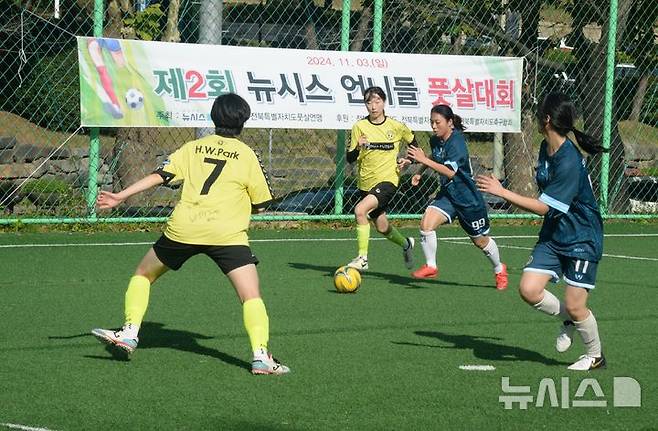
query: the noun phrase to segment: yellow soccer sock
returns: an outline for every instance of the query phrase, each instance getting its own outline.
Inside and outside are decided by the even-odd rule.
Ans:
[[[358,255],[361,256],[368,256],[368,247],[370,232],[370,224],[366,224],[362,225],[357,223],[357,233]]]
[[[150,289],[150,281],[144,276],[135,275],[130,280],[125,296],[125,323],[140,326],[148,306]]]
[[[389,230],[385,235],[386,238],[396,244],[403,248],[407,247],[408,241],[407,243],[407,238],[406,238],[394,227],[389,225]]]
[[[269,338],[269,321],[264,303],[261,298],[256,298],[245,301],[243,304],[243,315],[244,325],[248,334],[253,352],[255,352],[260,349],[267,349],[267,346]]]

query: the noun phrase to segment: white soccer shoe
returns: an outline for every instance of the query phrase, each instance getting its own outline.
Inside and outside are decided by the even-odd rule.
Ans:
[[[253,375],[272,375],[270,374],[279,375],[286,374],[290,372],[290,368],[282,364],[268,353],[267,357],[254,358],[252,362],[252,367],[251,371]]]
[[[575,324],[571,321],[565,321],[561,326],[560,332],[556,339],[556,350],[561,353],[562,353],[568,350],[572,344],[573,339],[573,335],[575,331]]]
[[[568,367],[569,370],[582,371],[588,371],[596,369],[605,368],[607,363],[603,354],[599,357],[594,357],[587,355],[581,355],[577,361]]]
[[[358,256],[346,265],[350,267],[357,269],[359,271],[361,271],[368,270],[369,266],[368,265],[368,260],[366,256]]]
[[[412,269],[414,265],[413,250],[415,245],[415,241],[413,237],[407,237],[407,246],[403,250],[403,257],[405,265],[407,269]]]
[[[132,354],[137,347],[138,343],[138,338],[133,338],[127,337],[124,333],[124,329],[113,331],[115,330],[109,330],[97,328],[90,331],[98,340],[114,349],[114,350],[127,358]]]

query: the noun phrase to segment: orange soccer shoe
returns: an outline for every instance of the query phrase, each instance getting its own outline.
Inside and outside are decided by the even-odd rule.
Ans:
[[[429,266],[425,264],[411,274],[413,278],[419,279],[434,278],[438,277],[438,268]]]
[[[499,273],[495,274],[496,288],[497,290],[501,291],[507,289],[508,285],[508,279],[507,266],[504,264],[502,264],[502,271]]]

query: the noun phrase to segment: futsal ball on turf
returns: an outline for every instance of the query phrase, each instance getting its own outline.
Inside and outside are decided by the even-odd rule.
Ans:
[[[339,293],[351,293],[355,292],[359,287],[361,283],[361,276],[360,272],[356,269],[348,266],[344,266],[337,269],[334,275],[334,285],[336,289]]]
[[[144,96],[139,90],[134,88],[130,88],[126,93],[125,97],[127,105],[132,109],[136,110],[142,108],[144,104]]]

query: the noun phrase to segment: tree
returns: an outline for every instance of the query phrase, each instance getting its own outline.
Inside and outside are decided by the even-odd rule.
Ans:
[[[166,41],[175,41],[179,39],[178,27],[179,9],[179,0],[170,0],[165,31],[161,36],[161,27],[152,25],[153,21],[158,21],[163,15],[160,4],[156,3],[141,12],[135,12],[131,0],[109,0],[107,4],[107,22],[104,29],[104,36],[129,39],[138,38],[152,40],[160,37]],[[117,174],[116,188],[124,188],[138,180],[153,169],[161,144],[158,140],[154,130],[147,128],[120,128],[117,132],[115,143],[113,150],[113,155],[117,161]],[[126,204],[135,206],[139,198],[133,197]]]
[[[305,0],[304,2],[305,14],[306,18],[305,28],[306,48],[315,50],[319,48],[317,37],[316,24],[315,24],[317,12],[317,8],[313,0]]]
[[[508,186],[511,190],[524,195],[532,195],[537,191],[534,179],[534,162],[535,156],[532,145],[532,137],[536,129],[533,102],[534,83],[526,78],[522,88],[521,113],[521,133],[504,134],[503,159],[503,164]],[[530,49],[537,49],[537,41],[539,20],[542,3],[540,0],[525,0],[510,2],[510,11],[516,11],[520,17],[520,34],[519,45],[511,45],[511,51],[518,55],[527,55],[521,51],[531,52]],[[533,76],[536,68],[542,67],[530,61],[526,63],[525,77]]]
[[[179,18],[180,4],[180,0],[170,0],[169,3],[167,18],[167,22],[164,33],[162,37],[162,41],[169,42],[180,42],[180,33],[178,29]]]
[[[361,11],[358,22],[356,34],[352,38],[350,45],[350,51],[362,51],[363,49],[364,43],[370,31],[373,14],[373,4],[372,0],[364,1],[362,3]]]
[[[634,94],[631,113],[629,119],[635,121],[641,121],[641,114],[651,74],[658,66],[658,46],[654,41],[654,24],[658,18],[658,4],[653,0],[641,0],[634,3],[628,18],[629,24],[621,37],[620,48],[632,57],[637,73],[640,77]]]
[[[604,121],[604,107],[606,72],[606,62],[601,60],[606,58],[609,28],[609,10],[601,3],[594,0],[575,1],[567,7],[573,18],[574,53],[577,60],[576,86],[586,133],[602,138]],[[627,188],[624,177],[626,159],[624,146],[618,128],[618,112],[613,102],[612,109],[612,125],[610,147],[609,186],[609,206],[611,212],[625,211],[628,205]],[[618,4],[617,36],[624,34],[633,0],[620,0]],[[590,172],[595,192],[598,196],[601,190],[600,178],[601,168],[601,155],[589,158]],[[601,27],[601,36],[596,40],[586,35],[587,28],[592,22]]]

